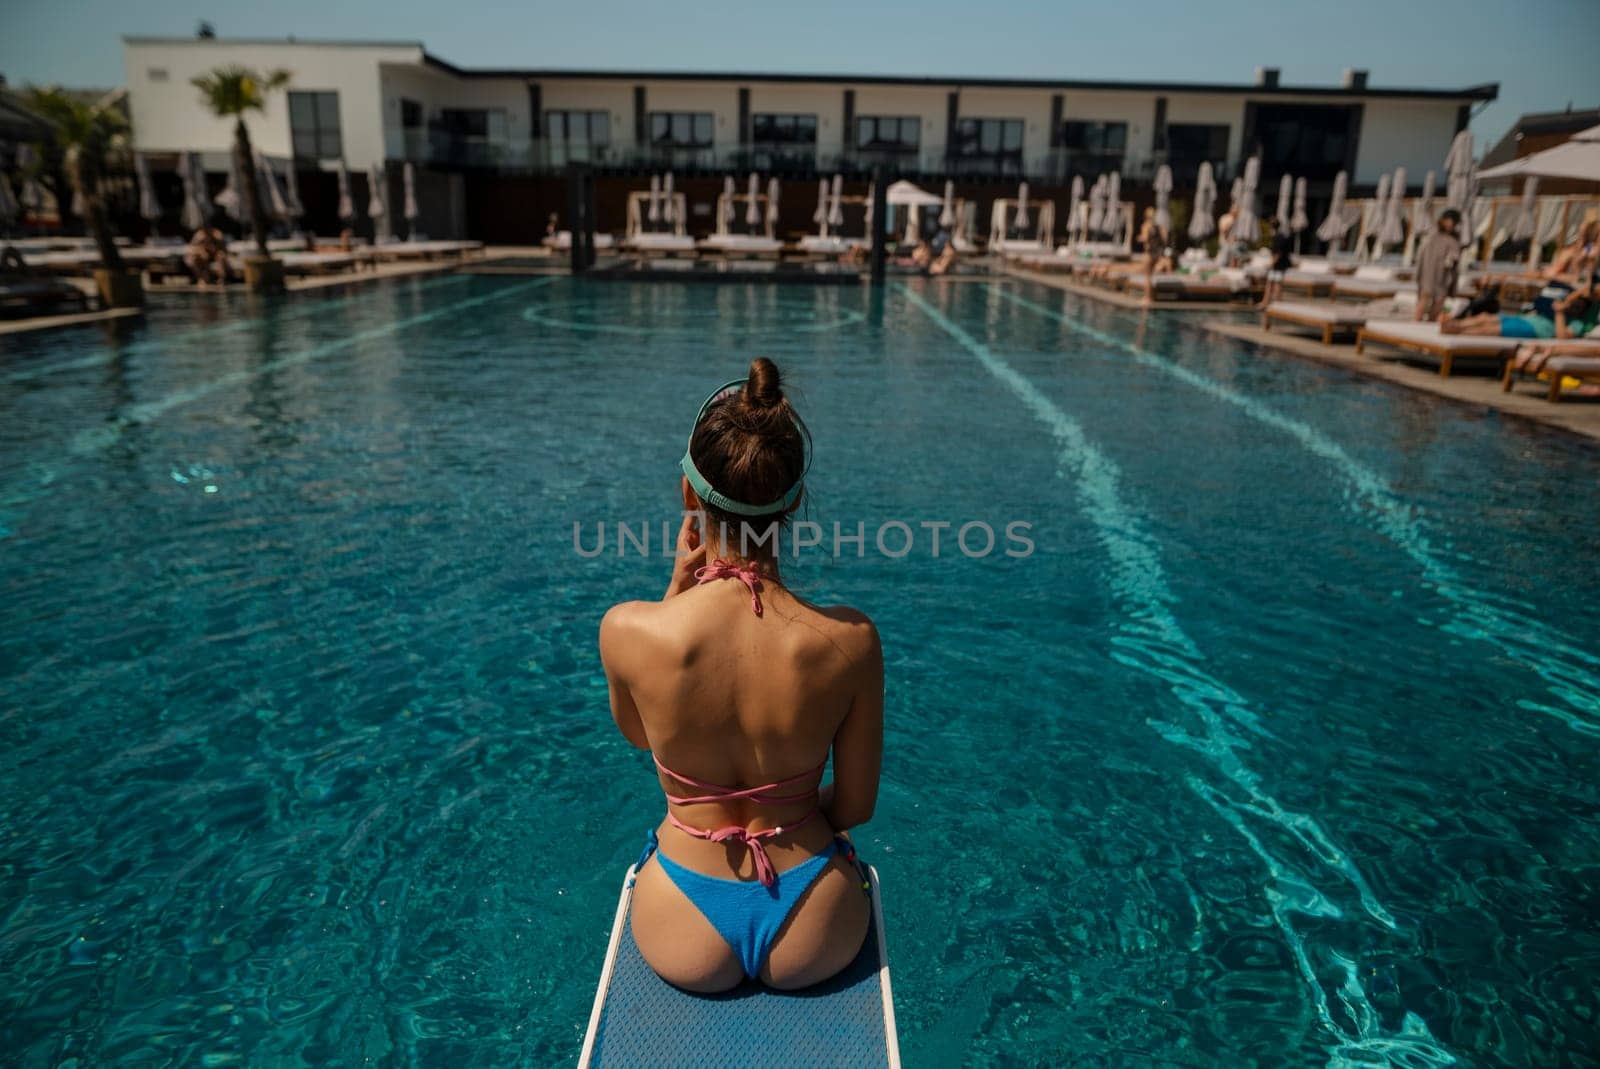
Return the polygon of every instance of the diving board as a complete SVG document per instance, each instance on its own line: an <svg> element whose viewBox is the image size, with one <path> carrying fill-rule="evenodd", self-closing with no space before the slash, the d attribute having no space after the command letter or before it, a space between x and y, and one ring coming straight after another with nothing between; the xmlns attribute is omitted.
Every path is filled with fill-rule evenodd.
<svg viewBox="0 0 1600 1069"><path fill-rule="evenodd" d="M867 865L872 894L872 925L855 960L831 980L799 991L780 993L749 979L729 992L713 995L688 994L662 981L642 958L631 930L632 866L625 879L579 1063L580 1069L679 1067L742 1069L755 1065L899 1069L900 1063L877 873Z"/></svg>

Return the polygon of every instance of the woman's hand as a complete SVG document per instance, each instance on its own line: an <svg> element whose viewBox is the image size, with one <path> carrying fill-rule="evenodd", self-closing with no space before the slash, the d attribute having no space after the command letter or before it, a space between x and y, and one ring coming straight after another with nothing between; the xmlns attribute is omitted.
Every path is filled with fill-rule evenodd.
<svg viewBox="0 0 1600 1069"><path fill-rule="evenodd" d="M707 563L707 550L697 523L700 513L686 512L678 533L675 549L673 573L667 589L662 600L666 600L696 585L695 572Z"/></svg>

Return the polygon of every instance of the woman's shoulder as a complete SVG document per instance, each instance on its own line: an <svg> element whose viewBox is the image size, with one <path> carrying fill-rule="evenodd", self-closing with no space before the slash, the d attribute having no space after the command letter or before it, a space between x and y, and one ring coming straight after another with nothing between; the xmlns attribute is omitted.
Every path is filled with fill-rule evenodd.
<svg viewBox="0 0 1600 1069"><path fill-rule="evenodd" d="M872 660L881 660L881 641L876 626L867 614L857 609L845 605L823 606L810 606L827 621L829 636L853 661Z"/></svg>

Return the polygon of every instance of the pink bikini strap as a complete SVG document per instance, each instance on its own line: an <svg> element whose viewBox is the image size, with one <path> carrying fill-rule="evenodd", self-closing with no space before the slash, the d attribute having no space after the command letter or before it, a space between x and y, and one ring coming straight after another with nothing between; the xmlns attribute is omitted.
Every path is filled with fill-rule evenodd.
<svg viewBox="0 0 1600 1069"><path fill-rule="evenodd" d="M762 576L754 567L742 567L719 558L698 569L694 574L698 585L726 578L735 578L741 581L751 592L753 612L759 617L764 613L759 594L762 588Z"/></svg>
<svg viewBox="0 0 1600 1069"><path fill-rule="evenodd" d="M817 815L818 810L814 808L803 817L794 823L758 832L751 832L741 826L733 825L710 831L693 827L681 821L669 811L667 815L670 823L688 834L714 843L725 842L738 842L744 844L750 851L758 879L765 886L769 888L776 882L777 873L762 841L807 823Z"/></svg>
<svg viewBox="0 0 1600 1069"><path fill-rule="evenodd" d="M819 774L826 768L826 761L799 774L765 784L744 788L731 788L705 781L673 771L652 754L653 759L659 771L674 779L709 793L692 797L669 796L670 800L683 804L693 804L716 801L747 799L758 804L779 804L806 799L814 795L815 789L792 795L773 795L769 792Z"/></svg>

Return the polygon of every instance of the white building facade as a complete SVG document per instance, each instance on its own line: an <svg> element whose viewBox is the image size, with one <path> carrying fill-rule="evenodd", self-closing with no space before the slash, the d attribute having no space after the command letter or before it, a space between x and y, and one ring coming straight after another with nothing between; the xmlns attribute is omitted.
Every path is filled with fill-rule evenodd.
<svg viewBox="0 0 1600 1069"><path fill-rule="evenodd" d="M1230 176L1247 154L1262 154L1264 175L1290 172L1320 184L1344 168L1358 187L1401 165L1416 177L1440 166L1457 131L1467 126L1474 107L1496 98L1495 84L1453 89L1378 88L1354 71L1337 87L1286 87L1267 69L1246 85L1210 85L1034 80L462 69L429 54L420 42L320 42L128 37L123 48L136 146L145 152L223 152L231 142L231 126L207 114L190 79L223 64L289 71L291 80L250 123L255 142L268 156L326 168L341 157L352 170L407 160L440 168L542 173L578 161L615 169L758 170L794 174L865 170L878 165L909 175L1038 180L1047 184L1116 169L1135 183L1168 162L1183 186L1203 160Z"/></svg>

